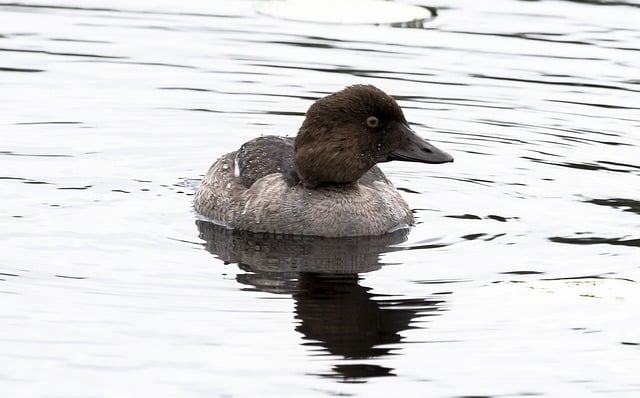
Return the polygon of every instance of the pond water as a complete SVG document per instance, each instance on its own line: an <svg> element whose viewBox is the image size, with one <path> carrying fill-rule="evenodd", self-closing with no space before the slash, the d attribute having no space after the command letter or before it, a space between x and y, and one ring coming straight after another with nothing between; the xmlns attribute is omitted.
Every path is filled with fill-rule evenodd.
<svg viewBox="0 0 640 398"><path fill-rule="evenodd" d="M640 392L640 323L638 315L640 268L640 29L640 3L628 1L413 1L438 13L422 24L333 24L283 19L257 12L255 2L72 0L0 3L0 395L9 397L272 396L387 396L401 391L404 396L455 397L571 396L637 397ZM394 162L381 166L415 212L418 222L408 235L401 231L381 238L320 239L272 237L224 230L199 218L191 206L201 176L215 159L260 134L295 134L309 105L317 98L355 83L372 83L397 98L414 130L455 157L455 164L437 165Z"/></svg>

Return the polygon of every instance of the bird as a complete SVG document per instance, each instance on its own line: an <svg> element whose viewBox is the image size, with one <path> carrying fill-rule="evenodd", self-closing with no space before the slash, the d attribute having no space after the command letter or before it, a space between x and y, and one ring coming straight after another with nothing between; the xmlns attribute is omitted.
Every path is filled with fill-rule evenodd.
<svg viewBox="0 0 640 398"><path fill-rule="evenodd" d="M393 97L372 85L352 85L317 100L309 108L296 137L270 135L257 137L241 145L238 150L223 155L207 171L195 195L194 207L197 212L214 222L238 230L290 235L309 235L329 237L364 236L381 235L414 225L415 221L409 206L376 164L391 161L403 161L435 164L453 162L453 157L422 138L413 131L406 120L402 110Z"/></svg>

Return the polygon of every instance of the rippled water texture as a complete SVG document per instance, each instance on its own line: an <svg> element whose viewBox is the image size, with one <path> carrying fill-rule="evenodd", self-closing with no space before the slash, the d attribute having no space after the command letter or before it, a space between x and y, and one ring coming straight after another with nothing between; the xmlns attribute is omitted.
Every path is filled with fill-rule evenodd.
<svg viewBox="0 0 640 398"><path fill-rule="evenodd" d="M8 397L275 396L468 396L638 397L640 393L640 324L638 317L640 266L640 31L640 4L622 1L467 1L424 3L438 14L422 23L348 25L291 21L258 13L252 1L52 1L0 3L0 395ZM259 134L295 134L311 101L353 83L373 83L396 97L416 131L455 156L454 164L435 165L395 162L382 167L415 211L419 224L406 235L401 231L382 238L327 239L274 237L229 231L199 219L190 204L202 174L216 158Z"/></svg>

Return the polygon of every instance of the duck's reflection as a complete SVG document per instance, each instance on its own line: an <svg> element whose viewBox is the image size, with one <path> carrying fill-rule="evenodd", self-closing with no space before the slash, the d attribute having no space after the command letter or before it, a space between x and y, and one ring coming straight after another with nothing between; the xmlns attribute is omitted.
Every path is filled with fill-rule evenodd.
<svg viewBox="0 0 640 398"><path fill-rule="evenodd" d="M206 241L206 249L224 261L237 264L248 273L237 276L239 282L267 292L291 294L295 302L296 317L300 322L296 328L308 341L307 345L319 347L316 355L339 355L353 363L340 363L335 365L327 377L339 377L351 380L379 376L393 376L393 369L361 362L366 359L390 355L402 338L400 332L411 328L410 322L418 316L433 314L440 310L442 301L431 299L392 299L371 293L369 288L359 284L359 273L380 269L379 254L399 249L390 246L405 241L408 233L404 230L380 237L338 238L303 237L287 237L230 230L208 222L197 220L197 224L201 238Z"/></svg>
<svg viewBox="0 0 640 398"><path fill-rule="evenodd" d="M360 285L358 275L316 274L301 274L298 281L299 291L293 295L296 305L296 317L301 321L296 329L311 341L307 345L323 347L319 354L325 354L324 348L332 354L342 356L346 359L364 359L389 355L395 348L395 343L399 343L402 339L400 332L411 328L410 322L419 315L437 312L442 301L425 299L386 299L382 296L371 294L370 288ZM345 378L352 379L356 378L393 375L392 369L370 364L339 364L333 368L334 372Z"/></svg>

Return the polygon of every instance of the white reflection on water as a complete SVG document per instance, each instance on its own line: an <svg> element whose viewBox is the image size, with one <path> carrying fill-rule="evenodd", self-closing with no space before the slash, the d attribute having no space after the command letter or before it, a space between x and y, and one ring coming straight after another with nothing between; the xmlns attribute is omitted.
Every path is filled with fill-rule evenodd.
<svg viewBox="0 0 640 398"><path fill-rule="evenodd" d="M400 29L382 25L330 25L285 21L255 14L254 2L128 2L107 0L90 3L71 1L0 4L0 292L2 296L0 339L0 390L14 396L133 396L148 395L231 396L388 395L398 391L415 396L635 396L639 388L637 298L639 229L638 160L638 5L630 2L460 2L434 5L439 15L420 29ZM453 154L457 162L446 166L388 163L383 168L415 211L419 224L405 237L387 242L275 242L207 228L192 211L190 200L201 175L216 158L259 134L295 134L309 103L321 96L353 83L371 83L396 96L416 131Z"/></svg>

